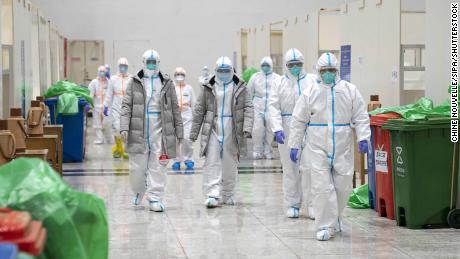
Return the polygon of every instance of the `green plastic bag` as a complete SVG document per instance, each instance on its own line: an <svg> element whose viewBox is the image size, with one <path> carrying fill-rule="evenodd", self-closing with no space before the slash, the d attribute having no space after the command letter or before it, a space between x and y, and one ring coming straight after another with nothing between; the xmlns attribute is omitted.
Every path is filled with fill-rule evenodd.
<svg viewBox="0 0 460 259"><path fill-rule="evenodd" d="M250 82L249 81L253 74L257 73L259 71L256 69L251 67L249 68L248 68L244 71L242 75L242 79L246 82Z"/></svg>
<svg viewBox="0 0 460 259"><path fill-rule="evenodd" d="M404 119L412 121L417 120L425 120L429 118L440 117L450 117L450 103L446 102L439 106L433 108L433 104L432 100L423 97L415 103L402 106L386 107L377 109L368 113L371 115L374 115L386 113L393 112L400 114Z"/></svg>
<svg viewBox="0 0 460 259"><path fill-rule="evenodd" d="M78 97L73 93L63 93L63 94L59 96L58 102L57 105L57 109L58 113L65 115L74 115L78 113L79 112L78 101Z"/></svg>
<svg viewBox="0 0 460 259"><path fill-rule="evenodd" d="M73 191L50 166L44 160L20 158L0 167L0 207L6 207L18 210L30 212L34 219L43 221L44 226L47 230L47 237L46 244L43 254L38 258L69 258L92 259L104 259L108 257L108 225L104 201L94 195Z"/></svg>
<svg viewBox="0 0 460 259"><path fill-rule="evenodd" d="M369 201L368 193L369 189L368 188L368 184L365 184L361 186L356 188L355 188L349 198L348 202L348 206L355 209L365 209L370 208Z"/></svg>
<svg viewBox="0 0 460 259"><path fill-rule="evenodd" d="M72 93L76 95L77 99L77 104L78 102L78 98L82 98L86 100L92 106L94 106L92 97L90 95L90 91L88 88L82 87L78 85L75 83L68 81L64 80L58 82L50 87L44 95L47 98L58 96L59 96L65 93Z"/></svg>

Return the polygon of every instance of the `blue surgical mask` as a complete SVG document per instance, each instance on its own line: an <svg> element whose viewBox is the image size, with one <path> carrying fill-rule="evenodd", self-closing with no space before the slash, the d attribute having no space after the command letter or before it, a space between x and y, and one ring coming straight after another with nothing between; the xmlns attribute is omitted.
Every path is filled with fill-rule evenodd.
<svg viewBox="0 0 460 259"><path fill-rule="evenodd" d="M128 66L124 65L120 65L119 68L119 72L123 74L127 73L128 69Z"/></svg>
<svg viewBox="0 0 460 259"><path fill-rule="evenodd" d="M231 81L232 77L232 73L230 72L223 73L221 72L216 72L216 77L221 81L225 83L227 83Z"/></svg>
<svg viewBox="0 0 460 259"><path fill-rule="evenodd" d="M291 68L290 67L289 71L292 75L297 77L299 76L301 71L302 71L302 68L300 67L295 66Z"/></svg>
<svg viewBox="0 0 460 259"><path fill-rule="evenodd" d="M156 70L156 64L147 64L147 66L146 66L148 70L153 70L151 71Z"/></svg>
<svg viewBox="0 0 460 259"><path fill-rule="evenodd" d="M261 69L265 74L269 74L271 71L271 67L266 65L263 65L261 68Z"/></svg>
<svg viewBox="0 0 460 259"><path fill-rule="evenodd" d="M330 72L329 71L321 73L321 77L324 83L328 85L330 85L334 83L336 79L336 73L334 72Z"/></svg>

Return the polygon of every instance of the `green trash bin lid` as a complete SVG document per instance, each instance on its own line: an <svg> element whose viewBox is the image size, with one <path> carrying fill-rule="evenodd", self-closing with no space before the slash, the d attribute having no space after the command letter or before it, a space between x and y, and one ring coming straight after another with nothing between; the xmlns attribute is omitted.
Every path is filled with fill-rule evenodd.
<svg viewBox="0 0 460 259"><path fill-rule="evenodd" d="M384 129L402 131L415 131L431 129L450 128L451 123L451 119L448 117L438 117L434 118L430 118L426 120L419 120L411 121L403 119L398 119L388 120L388 122L381 127Z"/></svg>

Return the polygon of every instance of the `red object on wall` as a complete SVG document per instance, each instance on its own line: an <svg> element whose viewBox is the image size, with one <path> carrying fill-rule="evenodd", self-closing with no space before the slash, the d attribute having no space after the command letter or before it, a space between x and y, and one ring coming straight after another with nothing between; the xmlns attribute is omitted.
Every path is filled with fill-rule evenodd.
<svg viewBox="0 0 460 259"><path fill-rule="evenodd" d="M382 129L381 126L391 119L397 119L402 117L396 113L388 113L386 114L382 114L371 116L371 120L370 124L374 131L374 150L375 160L376 182L376 209L380 217L386 217L390 219L395 219L393 191L392 170L390 131Z"/></svg>

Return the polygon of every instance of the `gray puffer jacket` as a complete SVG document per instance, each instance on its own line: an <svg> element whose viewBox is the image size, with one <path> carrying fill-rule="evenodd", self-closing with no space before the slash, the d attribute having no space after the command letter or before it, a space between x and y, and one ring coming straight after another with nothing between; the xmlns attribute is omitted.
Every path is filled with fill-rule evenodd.
<svg viewBox="0 0 460 259"><path fill-rule="evenodd" d="M144 134L145 122L145 110L146 95L143 78L144 76L143 69L128 81L122 104L120 124L120 132L125 131L129 131L127 148L129 153L141 153L145 152L145 138ZM175 90L175 87L171 79L166 75L163 75L160 71L159 76L162 83L161 96L161 110L162 134L162 153L166 153L171 158L176 158L176 139L183 139L183 125Z"/></svg>
<svg viewBox="0 0 460 259"><path fill-rule="evenodd" d="M190 135L190 140L195 141L198 137L201 128L201 145L200 156L206 156L210 138L214 125L214 119L217 113L217 108L216 95L214 86L216 78L212 77L207 84L203 85L201 93L194 107L192 128ZM244 82L236 76L234 76L233 80L236 86L233 91L232 98L233 102L231 107L232 113L233 142L237 148L238 155L245 155L247 151L246 148L246 139L244 135L245 131L250 134L252 132L253 122L253 105L250 94Z"/></svg>

